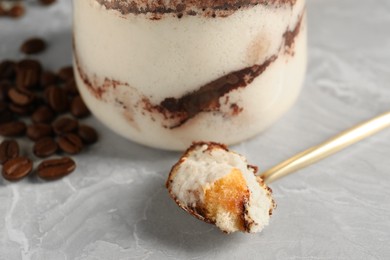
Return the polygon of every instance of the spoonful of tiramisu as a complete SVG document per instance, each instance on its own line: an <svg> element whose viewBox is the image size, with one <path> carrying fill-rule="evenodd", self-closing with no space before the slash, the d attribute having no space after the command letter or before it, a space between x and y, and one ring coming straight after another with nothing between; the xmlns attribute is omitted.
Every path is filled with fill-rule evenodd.
<svg viewBox="0 0 390 260"><path fill-rule="evenodd" d="M272 192L267 184L316 162L384 129L390 126L390 111L375 118L347 130L327 141L304 151L268 170L257 175L257 167L248 164L245 157L229 150L225 145L212 142L197 142L192 145L172 168L166 183L170 195L181 208L199 219L209 223L214 224L224 232L229 233L240 231L250 233L259 232L268 224L273 211L276 206L272 197Z"/></svg>

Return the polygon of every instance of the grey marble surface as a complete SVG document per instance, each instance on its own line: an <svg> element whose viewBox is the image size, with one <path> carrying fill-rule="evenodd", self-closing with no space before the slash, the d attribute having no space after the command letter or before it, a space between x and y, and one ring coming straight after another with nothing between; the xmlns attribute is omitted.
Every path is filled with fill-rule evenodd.
<svg viewBox="0 0 390 260"><path fill-rule="evenodd" d="M390 129L381 133L313 166L272 184L278 207L269 227L260 234L249 235L241 234L225 235L212 226L198 221L180 210L168 197L164 185L167 173L180 154L155 150L139 146L112 133L94 119L87 120L101 132L101 141L76 158L78 165L76 172L58 182L42 182L34 176L17 183L0 182L0 259L272 259L390 259ZM309 68L304 90L297 104L283 119L268 131L254 139L232 148L247 156L250 162L264 169L361 121L390 109L390 2L386 0L309 0ZM21 59L17 46L28 36L41 35L49 41L50 49L39 57L47 68L56 69L71 62L71 4L69 0L60 0L57 4L45 9L35 6L31 0L27 15L19 21L0 19L0 58Z"/></svg>

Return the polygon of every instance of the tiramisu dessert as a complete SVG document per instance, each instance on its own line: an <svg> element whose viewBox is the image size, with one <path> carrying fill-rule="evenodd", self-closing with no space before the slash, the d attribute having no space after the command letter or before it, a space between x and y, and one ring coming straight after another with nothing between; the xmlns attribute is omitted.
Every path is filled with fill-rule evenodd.
<svg viewBox="0 0 390 260"><path fill-rule="evenodd" d="M306 68L306 20L304 0L166 0L162 1L146 0L76 0L74 4L74 59L77 82L85 102L97 117L116 132L134 141L153 147L175 150L183 150L195 140L210 140L231 144L250 138L268 127L292 106L300 91Z"/></svg>
<svg viewBox="0 0 390 260"><path fill-rule="evenodd" d="M191 146L173 167L166 183L170 195L181 208L203 221L214 224L223 231L227 233L238 231L251 233L260 232L268 223L275 205L271 195L272 191L264 183L261 178L254 175L257 171L257 167L249 165L244 157L236 153L229 151L226 146L216 143L196 143Z"/></svg>

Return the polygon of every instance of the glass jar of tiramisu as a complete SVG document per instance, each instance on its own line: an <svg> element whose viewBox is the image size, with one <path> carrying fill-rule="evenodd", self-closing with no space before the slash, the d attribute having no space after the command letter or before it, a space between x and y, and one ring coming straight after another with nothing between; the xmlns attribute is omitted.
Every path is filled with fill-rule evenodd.
<svg viewBox="0 0 390 260"><path fill-rule="evenodd" d="M74 0L74 65L80 93L95 116L116 132L136 142L153 147L172 150L182 150L194 141L211 141L234 144L254 136L268 127L283 115L294 103L300 91L304 77L307 59L305 0L166 0L162 1L148 0Z"/></svg>

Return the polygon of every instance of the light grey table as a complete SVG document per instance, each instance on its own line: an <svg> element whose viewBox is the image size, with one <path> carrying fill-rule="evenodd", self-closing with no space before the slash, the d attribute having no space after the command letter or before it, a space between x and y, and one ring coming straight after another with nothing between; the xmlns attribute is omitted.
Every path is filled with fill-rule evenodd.
<svg viewBox="0 0 390 260"><path fill-rule="evenodd" d="M139 146L112 133L94 119L88 119L90 123L98 128L101 134L101 141L77 158L78 167L75 173L57 182L44 182L31 178L12 184L0 181L0 259L8 260L19 259L220 259L390 259L390 129L375 136L313 166L272 184L278 207L269 227L260 234L249 235L241 234L225 235L212 226L198 221L180 210L168 197L164 185L170 167L178 157L177 153L164 152ZM237 151L246 155L251 163L259 165L264 169L361 121L390 109L390 2L386 0L314 0L308 1L310 50L308 73L304 90L297 104L283 119L263 135L235 147ZM50 47L46 53L40 56L46 67L56 69L71 62L71 4L69 0L62 0L47 9L31 5L26 16L18 21L0 19L0 58L22 58L18 51L19 44L28 36L41 35L49 41Z"/></svg>

